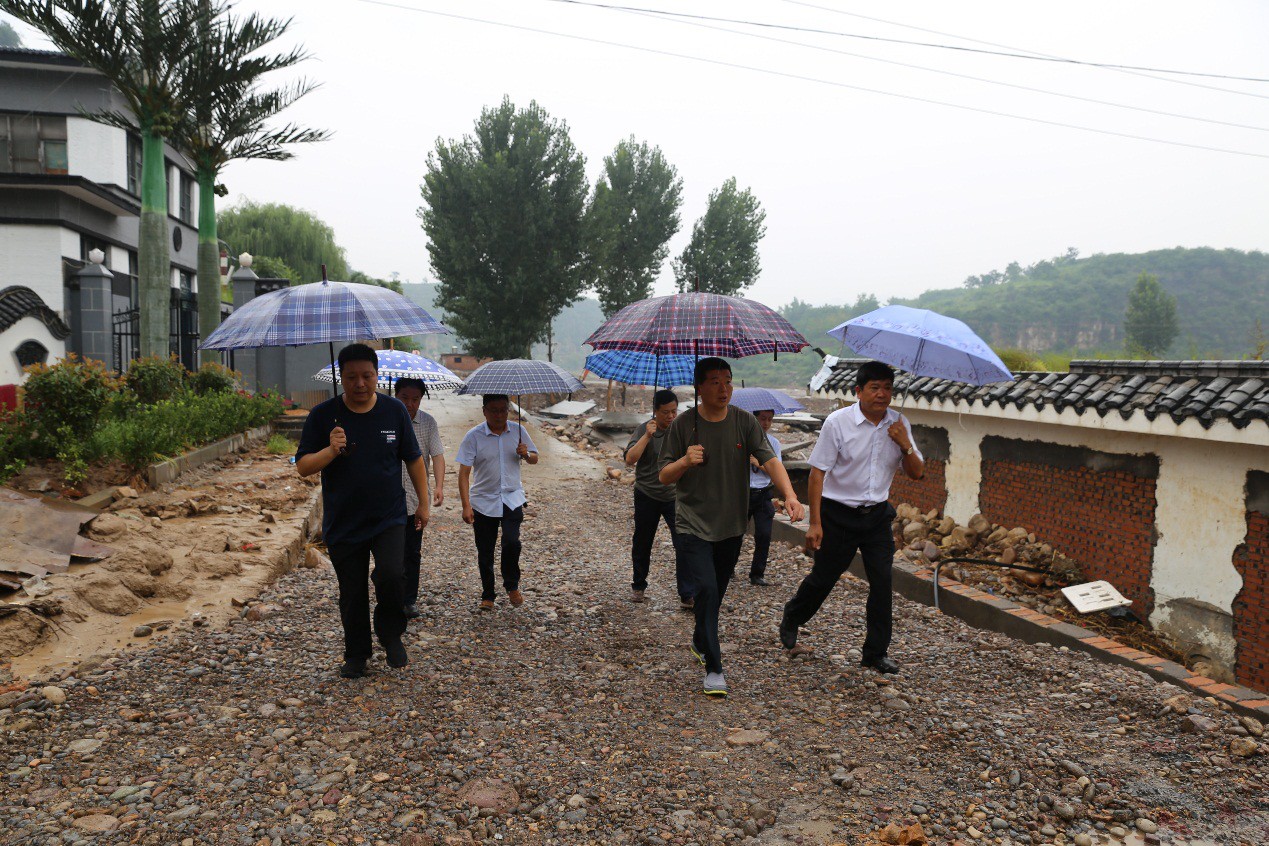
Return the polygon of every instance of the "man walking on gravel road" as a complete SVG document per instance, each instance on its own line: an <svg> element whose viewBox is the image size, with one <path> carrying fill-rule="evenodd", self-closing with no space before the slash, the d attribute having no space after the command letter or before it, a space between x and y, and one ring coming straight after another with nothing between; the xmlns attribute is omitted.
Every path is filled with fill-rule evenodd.
<svg viewBox="0 0 1269 846"><path fill-rule="evenodd" d="M426 475L430 472L434 481L431 506L439 508L443 503L443 491L445 468L444 449L435 417L419 408L425 392L425 384L419 379L401 378L394 384L394 394L405 406L421 451ZM416 606L419 591L421 556L422 528L416 529L410 521L405 526L403 566L405 615L409 620L419 616ZM408 513L412 513L418 506L407 464L402 466L401 479Z"/></svg>
<svg viewBox="0 0 1269 846"><path fill-rule="evenodd" d="M464 521L473 526L482 588L481 611L493 611L496 592L494 550L500 528L502 532L500 567L504 587L513 606L519 606L525 599L519 589L521 574L519 563L521 551L520 531L527 499L521 483L520 461L537 465L539 458L538 452L527 431L517 422L508 422L509 398L504 395L485 395L482 399L482 409L486 422L469 430L461 442L456 459L459 466L459 490Z"/></svg>
<svg viewBox="0 0 1269 846"><path fill-rule="evenodd" d="M892 565L894 546L891 524L896 512L888 501L891 484L900 465L911 479L920 479L924 472L923 457L914 444L909 422L890 407L895 371L880 361L868 361L859 368L856 378L857 403L827 416L809 460L812 467L809 478L810 525L806 539L806 550L814 553L814 566L784 610L778 633L783 646L793 654L811 651L797 643L799 628L815 615L857 552L861 553L869 587L866 609L866 636L860 664L882 673L899 673L899 664L887 656L892 634Z"/></svg>
<svg viewBox="0 0 1269 846"><path fill-rule="evenodd" d="M677 559L678 538L675 523L675 487L659 482L660 454L669 427L677 415L678 398L671 390L657 390L653 396L653 418L635 430L624 452L625 463L636 470L633 496L634 502L634 529L631 546L633 576L631 602L644 603L653 544L660 521L665 520L676 555L676 586L681 605L686 609L692 608L692 592L685 580L682 568Z"/></svg>
<svg viewBox="0 0 1269 846"><path fill-rule="evenodd" d="M725 697L729 690L723 673L718 628L720 606L736 566L747 521L749 501L750 455L756 458L785 501L785 508L794 522L802 519L803 511L784 468L772 450L758 421L748 412L731 406L732 378L730 365L723 359L710 357L697 361L693 379L700 398L697 407L678 417L671 426L661 451L660 483L676 485L676 523L679 536L679 555L686 576L695 593L695 625L691 653L706 667L703 692L710 696Z"/></svg>
<svg viewBox="0 0 1269 846"><path fill-rule="evenodd" d="M323 503L323 535L338 579L340 616L344 632L344 662L339 674L347 679L363 676L372 651L368 577L374 582L376 597L372 627L391 667L405 667L409 660L401 638L405 630L402 563L405 525L409 518L420 533L429 521L430 509L424 464L409 416L400 400L376 392L378 360L375 351L365 344L350 344L338 353L339 375L345 394L317 405L307 416L296 454L296 468L302 477L321 471ZM404 461L419 504L408 519L400 475ZM373 554L375 567L370 576L370 559Z"/></svg>

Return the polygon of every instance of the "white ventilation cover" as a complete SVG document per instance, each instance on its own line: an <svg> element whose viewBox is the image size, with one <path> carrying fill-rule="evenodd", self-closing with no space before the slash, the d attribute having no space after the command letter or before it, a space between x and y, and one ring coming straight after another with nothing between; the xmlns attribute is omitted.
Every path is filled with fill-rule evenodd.
<svg viewBox="0 0 1269 846"><path fill-rule="evenodd" d="M1120 594L1108 581L1095 581L1060 589L1068 600L1078 611L1084 614L1116 607L1129 605L1133 602Z"/></svg>

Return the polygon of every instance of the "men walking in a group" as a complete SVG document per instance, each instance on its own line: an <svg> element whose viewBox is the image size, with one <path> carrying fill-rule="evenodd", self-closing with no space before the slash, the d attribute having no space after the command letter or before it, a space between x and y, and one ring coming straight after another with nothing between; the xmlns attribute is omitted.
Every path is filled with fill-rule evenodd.
<svg viewBox="0 0 1269 846"><path fill-rule="evenodd" d="M493 611L496 592L494 550L500 528L502 533L501 560L501 577L511 605L518 606L524 601L520 589L521 573L519 562L521 551L520 530L527 500L521 483L520 460L536 465L539 455L527 431L517 422L508 422L509 398L504 395L484 395L481 408L486 421L467 432L458 450L459 490L464 521L473 526L482 588L481 611Z"/></svg>
<svg viewBox="0 0 1269 846"><path fill-rule="evenodd" d="M660 482L676 485L676 519L681 565L695 593L695 628L690 649L706 669L703 692L711 696L727 696L728 689L722 666L718 627L721 603L737 563L745 528L749 497L749 456L755 456L785 501L785 508L794 522L801 519L803 511L786 474L753 414L729 405L732 394L731 366L723 359L711 357L697 361L694 377L700 404L673 422L662 447Z"/></svg>
<svg viewBox="0 0 1269 846"><path fill-rule="evenodd" d="M751 467L749 482L749 495L748 516L754 522L754 550L749 572L750 585L768 587L771 583L765 579L765 575L770 546L775 509L772 499L775 489L770 476L762 468L755 457L750 457ZM782 460L782 448L780 443L770 432L775 414L774 410L760 410L754 414L777 460Z"/></svg>
<svg viewBox="0 0 1269 846"><path fill-rule="evenodd" d="M919 479L924 473L923 457L914 445L909 421L890 408L895 370L880 362L869 361L857 370L855 389L858 399L855 405L835 411L826 418L809 461L812 467L809 478L810 527L806 538L807 552L814 552L814 566L785 607L779 629L780 640L787 650L809 651L797 644L799 628L813 617L859 550L870 587L866 607L866 633L861 664L883 673L899 673L899 664L887 656L892 631L892 560L895 546L890 526L896 512L888 502L890 484L900 466L910 478Z"/></svg>
<svg viewBox="0 0 1269 846"><path fill-rule="evenodd" d="M426 388L420 379L402 378L395 383L395 394L405 407L422 454L426 474L433 473L432 498L431 506L438 507L442 506L445 466L444 451L436 419L419 407ZM421 556L422 530L407 522L405 529L403 570L404 578L404 613L407 618L419 617L416 607L419 589ZM406 500L407 512L412 513L418 504L407 466L402 465L401 480Z"/></svg>
<svg viewBox="0 0 1269 846"><path fill-rule="evenodd" d="M673 485L662 484L659 479L660 462L659 458L666 434L677 414L678 398L671 390L657 390L653 396L653 418L634 431L624 454L625 463L636 468L634 491L634 529L631 552L633 572L631 600L636 603L644 602L653 543L660 521L665 520L671 540L677 554L678 540L675 525L675 489ZM676 580L679 599L684 608L692 608L692 591L685 581L676 555Z"/></svg>
<svg viewBox="0 0 1269 846"><path fill-rule="evenodd" d="M426 476L419 448L406 408L396 399L376 392L378 359L374 350L363 344L352 344L341 349L337 362L344 394L315 406L307 416L296 455L296 468L303 477L321 471L323 503L323 533L338 580L340 614L344 632L344 662L339 673L347 679L363 676L372 650L368 581L371 555L374 559L373 581L377 595L372 627L392 667L404 667L409 660L400 636L405 632L402 567L404 531L407 515L400 476L404 461L418 502L410 519L420 533L430 516Z"/></svg>

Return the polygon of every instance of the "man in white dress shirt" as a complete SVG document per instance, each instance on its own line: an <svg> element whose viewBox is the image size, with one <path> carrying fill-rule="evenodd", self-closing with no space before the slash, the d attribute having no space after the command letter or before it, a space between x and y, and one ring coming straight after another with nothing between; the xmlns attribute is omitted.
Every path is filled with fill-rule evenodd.
<svg viewBox="0 0 1269 846"><path fill-rule="evenodd" d="M469 430L460 445L456 459L459 466L459 491L464 522L473 525L482 587L481 611L493 611L495 596L494 549L500 528L502 532L500 567L503 584L511 604L518 607L524 600L520 587L521 573L519 562L521 550L520 531L527 499L521 483L520 463L537 464L538 452L527 431L518 422L508 422L509 398L504 395L484 395L482 409L486 422Z"/></svg>
<svg viewBox="0 0 1269 846"><path fill-rule="evenodd" d="M890 485L900 465L910 478L920 479L924 472L923 458L913 443L909 422L890 408L895 370L880 362L869 361L857 370L855 390L858 400L855 405L835 411L826 418L809 461L811 468L808 485L810 520L805 546L815 555L813 568L785 607L779 629L781 644L792 652L810 651L797 644L799 628L813 617L859 550L870 586L866 610L866 636L860 664L882 673L899 673L899 665L887 656L892 630L892 561L895 547L890 525L896 512L888 502Z"/></svg>

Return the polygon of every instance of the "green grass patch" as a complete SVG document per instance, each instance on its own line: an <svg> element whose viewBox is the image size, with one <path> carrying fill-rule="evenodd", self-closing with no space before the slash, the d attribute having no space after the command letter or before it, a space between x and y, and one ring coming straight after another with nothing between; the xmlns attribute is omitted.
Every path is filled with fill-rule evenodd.
<svg viewBox="0 0 1269 846"><path fill-rule="evenodd" d="M269 438L265 446L266 451L271 454L280 455L285 455L294 454L297 448L297 444L289 438L279 433L274 432Z"/></svg>

